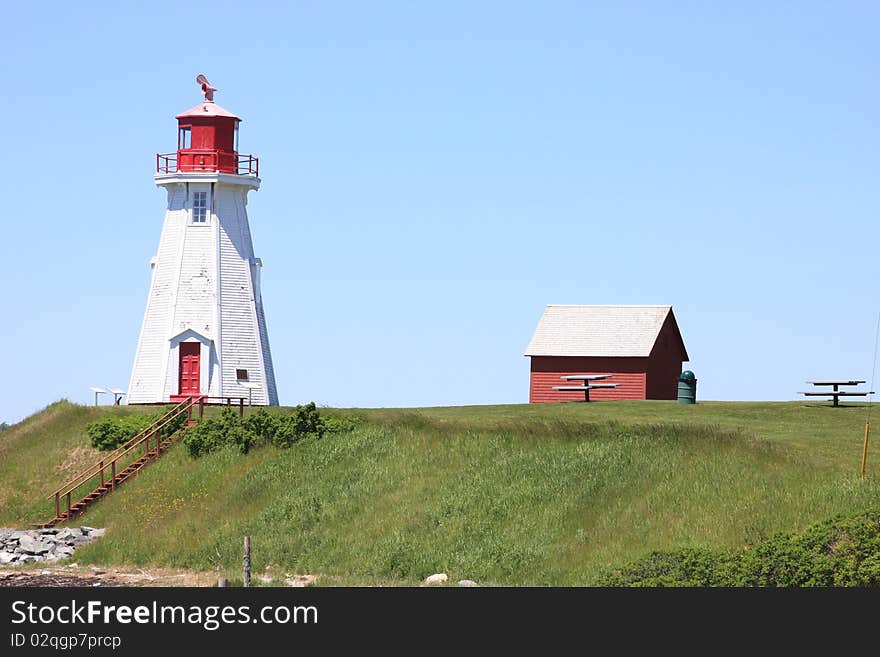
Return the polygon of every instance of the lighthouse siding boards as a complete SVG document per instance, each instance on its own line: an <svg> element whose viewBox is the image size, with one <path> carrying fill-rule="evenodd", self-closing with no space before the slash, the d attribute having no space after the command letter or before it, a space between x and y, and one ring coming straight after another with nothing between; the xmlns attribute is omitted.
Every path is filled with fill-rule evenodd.
<svg viewBox="0 0 880 657"><path fill-rule="evenodd" d="M260 259L255 258L246 209L247 193L260 187L257 176L225 171L237 155L219 148L214 159L200 151L188 154L186 149L178 150L178 163L189 157L184 171L161 171L154 177L157 185L167 190L168 202L158 253L152 261L152 278L128 394L129 404L173 401L177 396L243 397L256 405L278 405L278 400L259 283ZM215 116L223 118L230 133L234 126L228 119L231 114L209 102L177 117L182 127L196 110L199 120ZM198 362L197 379L191 371ZM184 355L187 372L181 372Z"/></svg>
<svg viewBox="0 0 880 657"><path fill-rule="evenodd" d="M675 399L677 395L677 380L683 362L689 359L671 306L612 306L548 305L525 352L531 358L530 385L530 403L584 400L583 391L555 391L552 387L572 383L561 380L561 376L575 374L611 374L612 378L601 382L618 384L616 388L599 388L589 391L592 400L633 399Z"/></svg>
<svg viewBox="0 0 880 657"><path fill-rule="evenodd" d="M238 384L236 370L243 369L248 371L248 383L259 383L261 387L253 389L253 404L277 404L273 375L269 387L264 362L272 360L268 355L268 339L265 343L265 349L261 349L261 334L267 335L261 313L256 312L260 294L253 271L259 267L253 253L253 248L245 210L246 192L236 194L225 194L220 197L218 206L224 210L223 216L228 219L219 225L219 249L222 273L220 302L223 310L220 332L223 352L235 355L223 359L222 370L223 394L229 394L226 390L248 391Z"/></svg>

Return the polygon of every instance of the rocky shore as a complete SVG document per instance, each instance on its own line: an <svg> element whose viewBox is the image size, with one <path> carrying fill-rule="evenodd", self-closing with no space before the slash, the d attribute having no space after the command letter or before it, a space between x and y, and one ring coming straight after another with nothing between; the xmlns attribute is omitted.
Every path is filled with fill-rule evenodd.
<svg viewBox="0 0 880 657"><path fill-rule="evenodd" d="M74 528L51 528L31 530L17 530L9 528L0 528L0 564L23 564L31 562L50 561L69 558L78 547L104 535L105 529L97 529L86 526Z"/></svg>

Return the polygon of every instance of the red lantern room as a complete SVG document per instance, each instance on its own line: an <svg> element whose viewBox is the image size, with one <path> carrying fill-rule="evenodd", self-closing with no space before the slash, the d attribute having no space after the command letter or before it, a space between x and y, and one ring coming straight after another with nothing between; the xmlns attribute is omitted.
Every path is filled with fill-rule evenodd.
<svg viewBox="0 0 880 657"><path fill-rule="evenodd" d="M157 154L157 173L164 174L183 172L218 172L239 175L259 176L258 160L255 156L238 154L238 136L241 119L218 105L213 100L214 89L203 75L198 75L197 82L201 85L205 98L204 102L177 116L178 124L178 144L176 153Z"/></svg>

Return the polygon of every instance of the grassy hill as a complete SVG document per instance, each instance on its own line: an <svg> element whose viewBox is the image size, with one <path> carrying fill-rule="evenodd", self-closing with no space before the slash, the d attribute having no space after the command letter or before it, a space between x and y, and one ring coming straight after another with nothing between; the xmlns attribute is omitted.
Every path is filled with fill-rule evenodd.
<svg viewBox="0 0 880 657"><path fill-rule="evenodd" d="M780 531L797 531L834 515L858 513L880 502L880 434L874 442L867 481L859 481L858 471L867 406L855 405L835 409L820 403L705 402L691 407L668 402L605 402L601 403L415 409L321 410L327 414L355 418L355 431L300 442L286 450L263 446L244 456L228 450L192 460L180 445L88 511L81 523L109 527L105 539L76 553L80 563L160 565L219 571L233 578L239 573L241 536L251 534L256 571L321 574L323 583L362 584L414 583L435 571L486 583L579 585L599 582L611 566L640 558L651 551L684 548L737 548ZM98 455L89 446L84 426L103 413L152 413L156 409L131 407L84 407L61 402L0 433L0 526L22 525L47 519L52 513L45 495Z"/></svg>

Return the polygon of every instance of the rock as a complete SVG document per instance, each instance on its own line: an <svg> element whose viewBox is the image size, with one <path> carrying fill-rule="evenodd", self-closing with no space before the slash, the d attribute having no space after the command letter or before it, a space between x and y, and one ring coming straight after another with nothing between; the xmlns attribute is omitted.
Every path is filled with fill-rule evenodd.
<svg viewBox="0 0 880 657"><path fill-rule="evenodd" d="M32 555L28 555L26 554L24 555L23 555L19 558L18 563L27 563L39 560L41 560Z"/></svg>
<svg viewBox="0 0 880 657"><path fill-rule="evenodd" d="M430 575L421 583L425 586L429 586L440 585L444 583L448 580L448 575L444 573L438 573Z"/></svg>
<svg viewBox="0 0 880 657"><path fill-rule="evenodd" d="M74 532L68 528L65 528L59 532L56 536L57 539L66 541L74 536Z"/></svg>
<svg viewBox="0 0 880 657"><path fill-rule="evenodd" d="M9 552L0 552L0 564L5 564L14 563L18 561L19 555Z"/></svg>
<svg viewBox="0 0 880 657"><path fill-rule="evenodd" d="M106 572L106 571L100 568L93 566L89 569L95 574L99 574L98 575L107 573Z"/></svg>
<svg viewBox="0 0 880 657"><path fill-rule="evenodd" d="M50 545L43 542L30 536L24 535L19 542L19 549L27 554L38 555L45 554L50 551Z"/></svg>
<svg viewBox="0 0 880 657"><path fill-rule="evenodd" d="M99 538L104 536L106 532L106 528L100 528L96 529L93 529L90 533L90 538Z"/></svg>
<svg viewBox="0 0 880 657"><path fill-rule="evenodd" d="M83 526L79 528L81 533L83 536L87 536L91 534L91 532L95 531L95 529L87 526Z"/></svg>
<svg viewBox="0 0 880 657"><path fill-rule="evenodd" d="M479 584L472 580L465 579L457 582L457 587L479 587Z"/></svg>

